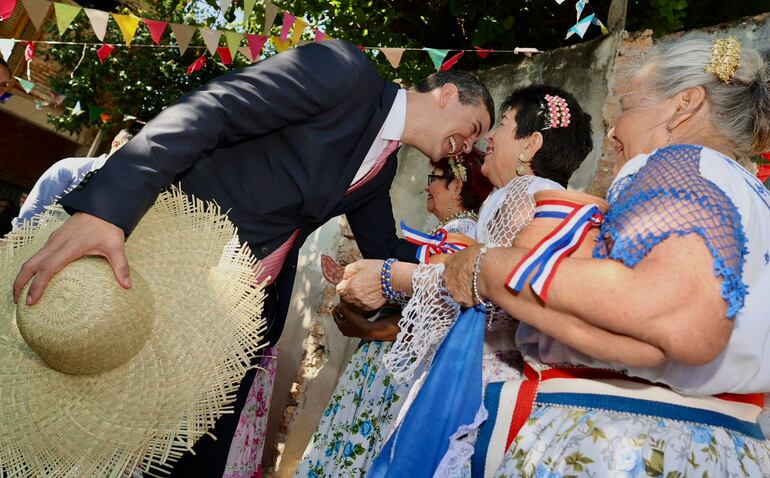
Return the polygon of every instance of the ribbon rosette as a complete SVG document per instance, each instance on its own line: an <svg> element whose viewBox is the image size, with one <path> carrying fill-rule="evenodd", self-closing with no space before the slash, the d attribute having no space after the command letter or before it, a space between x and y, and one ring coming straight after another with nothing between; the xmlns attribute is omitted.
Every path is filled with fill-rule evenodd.
<svg viewBox="0 0 770 478"><path fill-rule="evenodd" d="M440 229L434 234L430 234L411 228L401 221L401 228L403 233L404 239L411 243L419 246L416 257L419 262L425 264L429 263L431 255L450 254L463 250L473 243L468 237L462 234L449 233L444 228Z"/></svg>
<svg viewBox="0 0 770 478"><path fill-rule="evenodd" d="M589 204L581 207L556 201L546 201L537 205L535 214L535 218L554 218L563 219L559 226L538 243L521 261L513 270L506 281L506 285L515 292L520 292L531 275L530 285L534 293L545 303L548 295L548 290L557 269L562 260L578 249L591 228L598 227L602 224L604 217L597 205Z"/></svg>

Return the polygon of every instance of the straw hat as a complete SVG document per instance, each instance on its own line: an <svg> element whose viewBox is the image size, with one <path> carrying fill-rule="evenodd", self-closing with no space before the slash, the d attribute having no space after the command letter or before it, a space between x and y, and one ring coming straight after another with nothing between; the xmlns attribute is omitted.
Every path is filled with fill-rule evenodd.
<svg viewBox="0 0 770 478"><path fill-rule="evenodd" d="M126 250L131 269L132 288L124 291L117 283L107 262L101 258L82 258L57 274L36 306L13 305L10 290L15 276L21 266L67 218L60 208L51 208L0 243L0 287L6 288L0 300L0 476L49 477L124 477L141 468L146 475L160 475L204 434L223 413L231 412L237 388L259 348L265 322L260 318L264 291L255 284L257 263L247 247L239 245L235 228L216 206L191 201L177 190L162 194L127 241Z"/></svg>

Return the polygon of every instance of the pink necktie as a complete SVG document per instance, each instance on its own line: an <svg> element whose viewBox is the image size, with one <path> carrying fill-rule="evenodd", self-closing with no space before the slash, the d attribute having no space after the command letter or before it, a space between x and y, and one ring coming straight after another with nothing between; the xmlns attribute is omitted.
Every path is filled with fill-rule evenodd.
<svg viewBox="0 0 770 478"><path fill-rule="evenodd" d="M370 171L363 177L349 187L346 193L347 196L352 193L367 183L379 173L392 153L400 147L400 142L396 140L390 140L375 161L375 163Z"/></svg>

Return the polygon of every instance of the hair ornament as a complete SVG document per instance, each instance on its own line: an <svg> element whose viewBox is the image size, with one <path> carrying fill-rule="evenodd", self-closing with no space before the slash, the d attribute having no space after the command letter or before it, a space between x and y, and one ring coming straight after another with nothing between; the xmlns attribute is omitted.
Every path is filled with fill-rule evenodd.
<svg viewBox="0 0 770 478"><path fill-rule="evenodd" d="M451 156L448 161L453 176L463 182L467 182L467 169L461 157L457 156Z"/></svg>
<svg viewBox="0 0 770 478"><path fill-rule="evenodd" d="M556 128L567 128L570 124L570 112L567 101L563 98L557 95L545 95L545 99L546 103L543 106L545 117L545 125L544 130Z"/></svg>
<svg viewBox="0 0 770 478"><path fill-rule="evenodd" d="M712 47L712 54L709 63L704 70L715 75L725 83L730 84L735 73L740 66L741 45L737 38L731 35L725 38L715 40Z"/></svg>

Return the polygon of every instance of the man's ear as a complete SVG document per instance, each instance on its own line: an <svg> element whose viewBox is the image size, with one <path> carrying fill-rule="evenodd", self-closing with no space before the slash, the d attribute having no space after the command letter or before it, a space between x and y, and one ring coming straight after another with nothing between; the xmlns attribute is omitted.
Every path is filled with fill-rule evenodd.
<svg viewBox="0 0 770 478"><path fill-rule="evenodd" d="M667 125L667 130L672 131L682 124L690 119L702 108L706 101L706 94L705 89L701 86L687 88L679 93L676 98L676 110L670 119Z"/></svg>
<svg viewBox="0 0 770 478"><path fill-rule="evenodd" d="M443 108L450 104L451 104L452 98L458 96L458 90L455 84L450 83L446 83L440 87L439 105Z"/></svg>

